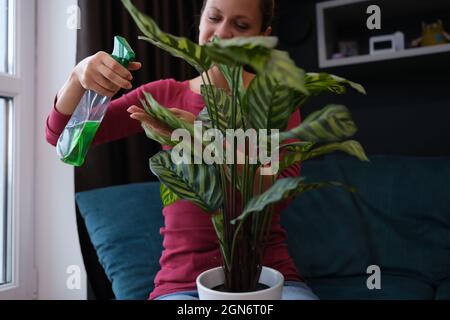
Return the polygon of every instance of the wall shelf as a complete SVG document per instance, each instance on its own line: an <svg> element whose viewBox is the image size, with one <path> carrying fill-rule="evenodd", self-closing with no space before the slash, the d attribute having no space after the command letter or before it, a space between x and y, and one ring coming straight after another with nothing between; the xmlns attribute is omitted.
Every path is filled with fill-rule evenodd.
<svg viewBox="0 0 450 320"><path fill-rule="evenodd" d="M421 0L398 0L394 1L384 0L335 0L333 1L319 2L316 6L318 41L319 67L324 68L336 67L380 61L437 54L448 53L450 58L450 43L431 46L413 48L408 45L412 40L420 36L421 30L421 22L431 23L440 19L444 22L444 26L450 34L450 1L444 0L425 1ZM405 49L394 52L369 54L369 38L376 35L392 34L397 31L402 31L405 35ZM382 30L369 30L366 26L366 20L369 16L366 12L368 5L377 4L381 9L382 25ZM337 53L338 41L352 41L358 44L358 55L336 58L332 58L333 53Z"/></svg>
<svg viewBox="0 0 450 320"><path fill-rule="evenodd" d="M445 45L440 45L425 47L406 49L402 51L395 52L382 54L370 55L363 55L352 57L348 57L337 59L321 61L320 65L321 68L334 67L363 63L395 59L403 58L426 55L446 52L450 52L450 44L443 44ZM449 58L450 60L450 53Z"/></svg>

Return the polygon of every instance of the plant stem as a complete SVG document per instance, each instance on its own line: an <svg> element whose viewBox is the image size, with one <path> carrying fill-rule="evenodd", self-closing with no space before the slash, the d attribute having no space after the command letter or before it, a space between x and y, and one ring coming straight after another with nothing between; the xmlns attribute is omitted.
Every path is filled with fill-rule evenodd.
<svg viewBox="0 0 450 320"><path fill-rule="evenodd" d="M212 83L209 76L208 71L206 71L206 79L209 81L206 84L205 77L202 72L201 76L203 84L206 86L207 93L208 99L207 97L207 101L211 100L209 98L211 96L214 103L214 105L215 115L214 113L215 119L213 116L210 109L207 104L207 106L208 114L211 120L213 128L218 128L218 117L216 101L215 93L211 86L212 86Z"/></svg>
<svg viewBox="0 0 450 320"><path fill-rule="evenodd" d="M230 227L228 222L230 217L228 216L229 208L227 200L228 198L228 188L223 166L218 164L216 164L220 177L222 193L223 193L225 201L222 205L223 209L221 210L223 217L223 232L224 234L222 248L222 253L224 256L224 261L226 266L225 270L230 269L231 267L231 263L226 263L230 261L230 249L228 245L230 241L229 237L230 233ZM209 107L207 106L208 113L210 117L213 127L214 128L218 129L218 122L217 102L214 91L212 88L212 83L207 70L206 70L206 78L209 83L206 83L203 73L201 73L201 76L203 84L206 85L207 95L211 94L214 106L215 114L215 121ZM225 258L225 255L228 255L228 258ZM207 101L210 100L207 96Z"/></svg>
<svg viewBox="0 0 450 320"><path fill-rule="evenodd" d="M236 191L237 169L237 151L236 141L233 136L233 162L231 165L231 200L232 204L231 213L232 220L233 219L237 218L236 211L237 200L236 197ZM236 69L234 69L232 74L233 82L232 98L231 121L231 128L236 130L236 89L237 85L236 76ZM242 248L237 248L237 259L232 255L232 264L235 268L235 275L239 275L241 271L240 264L241 261L240 256L241 256L240 252ZM239 283L243 283L239 276L233 279L232 284L234 290L238 289ZM238 237L241 235L237 235Z"/></svg>

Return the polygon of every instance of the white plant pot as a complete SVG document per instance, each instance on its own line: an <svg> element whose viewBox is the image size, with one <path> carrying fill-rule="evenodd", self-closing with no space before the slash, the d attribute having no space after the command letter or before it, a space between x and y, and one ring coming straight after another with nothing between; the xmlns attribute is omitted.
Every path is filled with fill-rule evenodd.
<svg viewBox="0 0 450 320"><path fill-rule="evenodd" d="M276 270L267 267L263 267L260 275L259 283L266 285L270 288L252 292L237 293L223 292L211 289L224 284L225 277L224 272L222 267L218 267L206 271L202 273L197 277L196 282L200 300L280 300L282 293L284 281L284 278L282 274Z"/></svg>

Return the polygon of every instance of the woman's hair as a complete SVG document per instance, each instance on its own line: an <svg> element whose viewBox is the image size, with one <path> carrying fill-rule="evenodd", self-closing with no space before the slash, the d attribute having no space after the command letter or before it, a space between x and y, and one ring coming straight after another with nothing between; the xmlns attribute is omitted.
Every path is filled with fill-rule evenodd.
<svg viewBox="0 0 450 320"><path fill-rule="evenodd" d="M265 31L270 25L271 27L274 18L275 12L275 0L258 0L260 1L260 5L262 17L262 22L261 31ZM203 3L201 13L203 15L204 10L208 0L203 0Z"/></svg>

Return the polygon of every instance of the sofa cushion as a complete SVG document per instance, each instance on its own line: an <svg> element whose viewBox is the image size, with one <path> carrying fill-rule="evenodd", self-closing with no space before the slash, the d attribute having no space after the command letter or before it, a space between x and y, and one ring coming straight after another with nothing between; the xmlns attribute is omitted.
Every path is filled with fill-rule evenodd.
<svg viewBox="0 0 450 320"><path fill-rule="evenodd" d="M441 282L437 288L436 292L436 296L435 299L440 300L450 300L450 279L446 279L448 280Z"/></svg>
<svg viewBox="0 0 450 320"><path fill-rule="evenodd" d="M162 250L162 239L159 230L163 223L162 206L159 196L159 183L144 183L106 188L78 193L75 197L81 214L84 219L90 238L97 253L99 260L112 284L112 289L117 299L147 299L153 288L154 277L159 268L159 260Z"/></svg>
<svg viewBox="0 0 450 320"><path fill-rule="evenodd" d="M422 299L437 298L446 299L450 298L450 211L450 200L447 183L450 179L450 158L416 158L383 156L371 157L371 163L367 164L346 156L334 155L303 164L303 175L311 181L336 180L358 187L358 193L352 194L340 189L330 188L306 193L295 199L282 215L282 221L288 232L289 249L300 271L318 296L323 299ZM110 280L117 299L147 299L153 287L153 280L159 268L159 260L162 249L162 239L158 230L163 225L162 207L159 195L159 182L114 187L77 193L76 200L101 264ZM381 290L369 290L365 284L369 276L366 272L368 265L378 265L381 270Z"/></svg>
<svg viewBox="0 0 450 320"><path fill-rule="evenodd" d="M390 299L415 300L429 300L434 299L435 295L434 287L423 281L419 281L414 278L395 275L383 274L380 283L380 289L368 289L367 282L368 276L361 276L339 277L312 279L308 281L308 284L315 293L323 300L331 299L334 300L347 300Z"/></svg>
<svg viewBox="0 0 450 320"><path fill-rule="evenodd" d="M303 164L302 174L310 181L340 181L356 187L358 192L354 194L335 188L328 188L306 193L297 198L283 214L282 219L289 236L288 240L291 253L302 275L307 279L313 280L363 276L367 279L366 268L371 265L378 265L381 270L382 281L386 287L392 287L382 275L395 275L409 279L404 285L414 291L419 287L415 283L426 284L425 288L438 286L442 280L450 278L450 198L448 194L448 181L450 181L450 158L424 158L381 156L371 157L371 163L364 163L344 155L331 155L319 160L308 161ZM373 298L374 293L366 289L360 297ZM399 298L409 298L407 290L398 290ZM322 298L321 288L328 288L319 286L316 293ZM349 294L355 289L351 286L340 290L350 290ZM338 297L347 293L335 291ZM424 295L428 295L428 291L424 289ZM328 298L333 295L324 293ZM394 296L390 293L386 297Z"/></svg>

